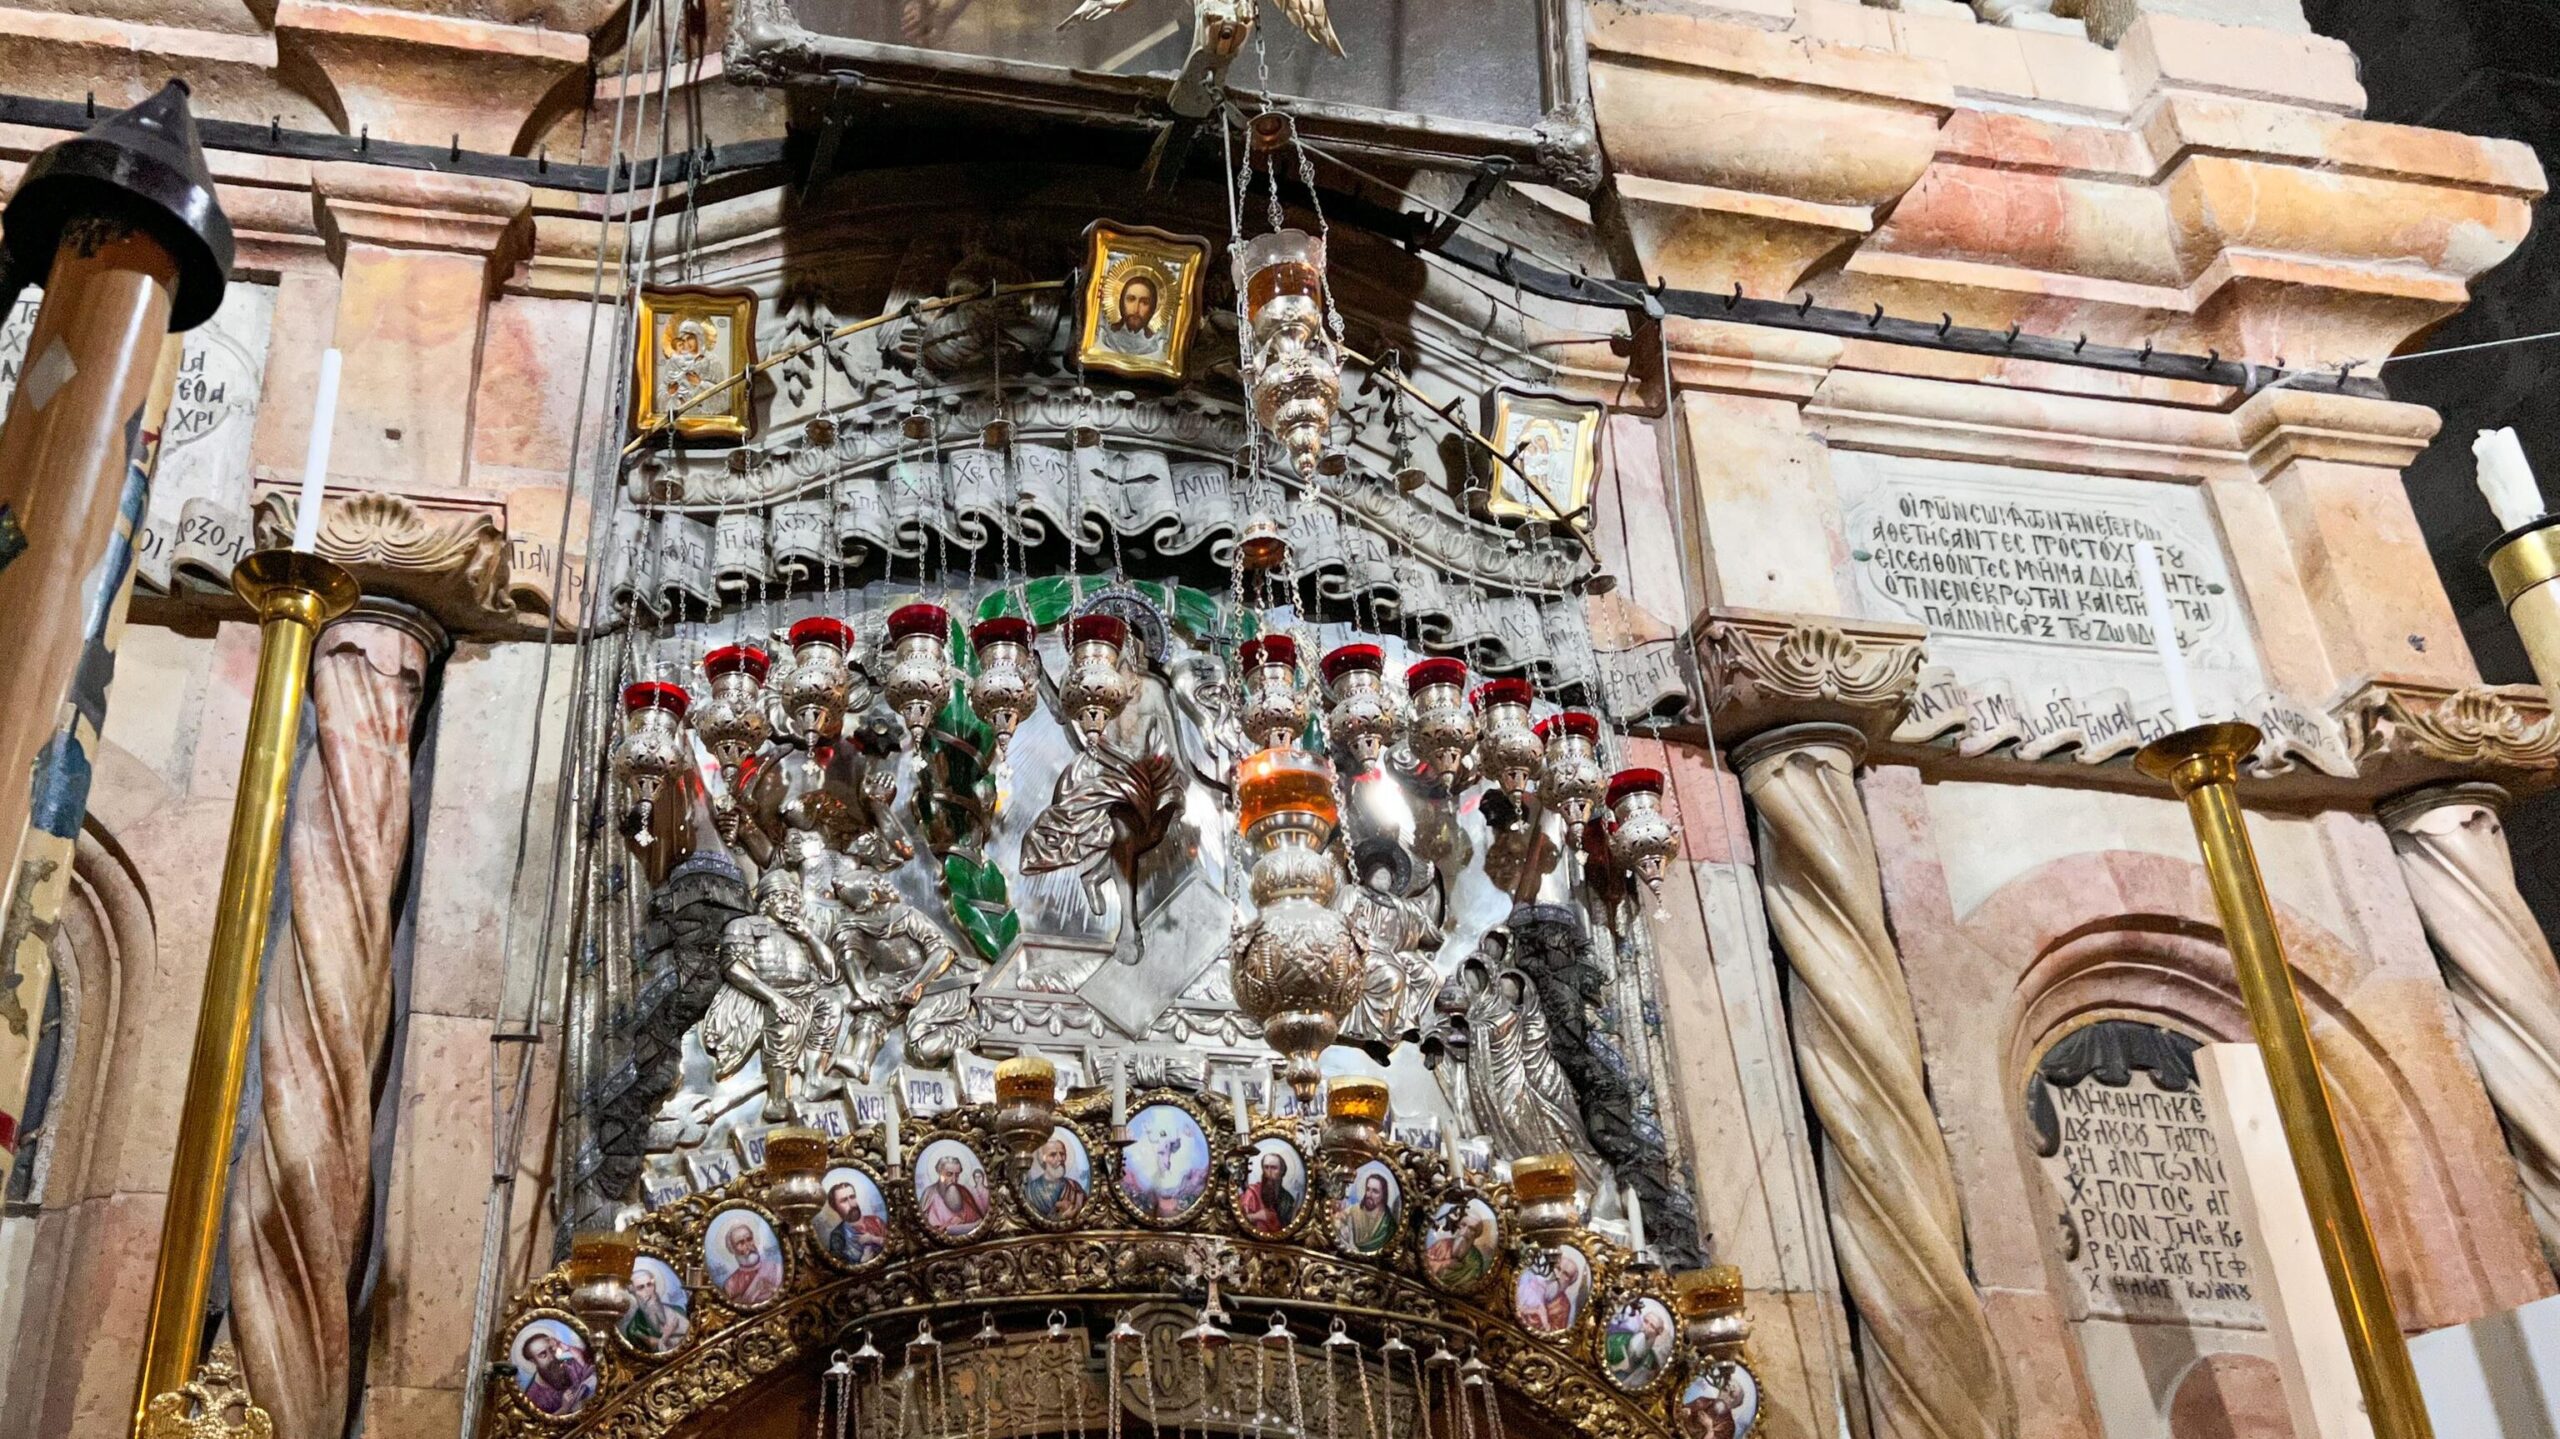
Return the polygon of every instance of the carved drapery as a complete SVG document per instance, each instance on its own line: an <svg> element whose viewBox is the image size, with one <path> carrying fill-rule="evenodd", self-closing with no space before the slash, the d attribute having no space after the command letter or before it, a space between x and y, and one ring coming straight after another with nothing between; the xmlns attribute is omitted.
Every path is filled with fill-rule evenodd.
<svg viewBox="0 0 2560 1439"><path fill-rule="evenodd" d="M262 1087L259 1125L239 1165L229 1218L233 1329L249 1384L285 1435L335 1435L343 1429L348 1400L349 1286L369 1232L374 1081L392 1010L392 901L410 841L411 735L433 650L441 641L423 619L361 608L322 632L311 670L317 750L301 768L288 837L292 943L280 948L264 980L260 1028Z"/></svg>
<svg viewBox="0 0 2560 1439"><path fill-rule="evenodd" d="M1799 1072L1824 1137L1829 1218L1845 1284L1869 1338L1867 1374L1882 1434L1917 1439L2009 1439L2016 1431L2015 1410L1987 1318L1967 1271L1960 1207L1950 1159L1928 1097L1914 1009L1887 925L1875 847L1853 778L1863 742L1856 729L1815 723L1768 733L1735 751L1757 819L1761 883L1775 938L1803 988L1792 1021Z"/></svg>
<svg viewBox="0 0 2560 1439"><path fill-rule="evenodd" d="M2418 792L2381 809L2426 931L2444 958L2447 984L2481 1078L2506 1130L2532 1218L2549 1259L2560 1267L2560 967L2519 891L2498 807L2505 795L2488 785L2458 785Z"/></svg>

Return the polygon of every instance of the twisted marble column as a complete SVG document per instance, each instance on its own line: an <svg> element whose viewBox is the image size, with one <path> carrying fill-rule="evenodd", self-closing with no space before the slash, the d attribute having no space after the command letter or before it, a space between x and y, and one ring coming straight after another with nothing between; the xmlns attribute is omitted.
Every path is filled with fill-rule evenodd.
<svg viewBox="0 0 2560 1439"><path fill-rule="evenodd" d="M310 677L318 745L299 770L288 844L292 939L268 966L259 1021L262 1083L260 1122L237 1168L229 1215L232 1327L249 1385L283 1434L322 1439L342 1433L349 1401L350 1284L362 1262L371 1219L371 1144L375 1079L392 1015L392 903L410 843L411 734L432 653L442 642L431 622L404 609L360 607L320 634Z"/></svg>
<svg viewBox="0 0 2560 1439"><path fill-rule="evenodd" d="M2549 1260L2560 1267L2560 967L2515 884L2512 858L2499 815L2505 792L2484 783L2426 789L2380 807L2426 932L2444 957L2447 985L2481 1079L2505 1128L2530 1212Z"/></svg>
<svg viewBox="0 0 2560 1439"><path fill-rule="evenodd" d="M1987 1318L1967 1270L1959 1202L1950 1159L1929 1103L1913 1005L1887 926L1874 842L1853 781L1864 739L1843 725L1807 724L1770 732L1740 747L1735 755L1757 817L1760 879L1775 938L1802 987L1792 1021L1801 1081L1823 1132L1829 1219L1847 1290L1867 1336L1865 1365L1881 1434L1901 1439L2009 1439L2017 1433L2015 1409Z"/></svg>

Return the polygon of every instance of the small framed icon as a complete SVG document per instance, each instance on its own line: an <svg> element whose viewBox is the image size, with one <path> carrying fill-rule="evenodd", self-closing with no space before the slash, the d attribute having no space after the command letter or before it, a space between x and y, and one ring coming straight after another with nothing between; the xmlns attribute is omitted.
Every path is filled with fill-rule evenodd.
<svg viewBox="0 0 2560 1439"><path fill-rule="evenodd" d="M1077 359L1084 368L1132 376L1180 380L1185 374L1189 344L1198 322L1210 249L1208 240L1146 227L1124 227L1098 220L1086 230L1087 256Z"/></svg>
<svg viewBox="0 0 2560 1439"><path fill-rule="evenodd" d="M1596 480L1599 431L1604 407L1545 392L1498 387L1486 399L1486 434L1510 459L1494 466L1485 508L1494 518L1585 525Z"/></svg>
<svg viewBox="0 0 2560 1439"><path fill-rule="evenodd" d="M736 442L748 439L753 427L752 401L756 297L751 291L675 287L645 290L640 298L632 421L635 433L671 432L678 441Z"/></svg>

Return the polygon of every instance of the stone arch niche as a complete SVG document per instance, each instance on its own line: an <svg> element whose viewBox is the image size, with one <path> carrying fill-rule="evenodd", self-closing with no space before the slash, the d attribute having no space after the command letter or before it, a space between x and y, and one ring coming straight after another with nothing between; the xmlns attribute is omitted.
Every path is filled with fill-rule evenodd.
<svg viewBox="0 0 2560 1439"><path fill-rule="evenodd" d="M2061 858L2018 877L1989 897L1959 926L1983 954L2029 952L2016 969L2003 1035L2004 1113L2061 1335L2103 1439L2211 1439L2224 1434L2290 1434L2261 1302L2249 1278L2234 1279L2230 1202L2208 1190L2211 1115L2193 1078L2192 1053L2202 1043L2248 1040L2250 1030L2200 866L2163 856L2111 851ZM2409 1074L2406 1036L2381 1032L2406 1019L2381 1010L2409 1000L2376 979L2374 963L2326 928L2280 907L2280 925L2404 1325L2427 1328L2493 1307L2487 1263L2464 1236L2470 1195ZM2194 1182L2180 1204L2159 1204L2122 1192L2095 1208L2105 1239L2090 1235L2090 1204L2073 1205L2070 1185L2102 1179L2158 1183L2168 1165ZM2173 1253L2184 1271L2147 1290L2139 1280ZM2076 1145L2065 1134L2074 1119L2084 1123Z"/></svg>

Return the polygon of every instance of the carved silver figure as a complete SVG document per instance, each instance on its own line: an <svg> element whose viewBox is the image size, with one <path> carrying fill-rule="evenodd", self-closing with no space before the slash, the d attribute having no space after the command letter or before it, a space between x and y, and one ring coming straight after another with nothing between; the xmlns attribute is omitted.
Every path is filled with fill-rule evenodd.
<svg viewBox="0 0 2560 1439"><path fill-rule="evenodd" d="M908 1021L926 993L961 964L961 953L942 930L899 895L886 872L866 868L837 892L849 911L834 935L851 979L850 1028L842 1068L866 1083L889 1033ZM920 1037L910 1029L908 1049L911 1058L926 1065L948 1062L947 1051L934 1058L933 1036Z"/></svg>
<svg viewBox="0 0 2560 1439"><path fill-rule="evenodd" d="M1021 844L1021 871L1027 875L1060 872L1078 873L1093 912L1106 912L1109 891L1119 892L1121 921L1114 946L1114 957L1133 965L1140 959L1135 875L1140 857L1162 841L1180 810L1184 788L1175 762L1176 726L1170 689L1151 669L1130 670L1146 663L1142 652L1121 653L1129 627L1116 617L1088 614L1070 621L1077 655L1103 648L1109 652L1072 665L1059 699L1074 722L1070 730L1078 752L1058 774L1050 805L1035 817ZM1096 715L1093 691L1077 689L1077 676L1084 663L1109 666L1118 700L1107 714Z"/></svg>
<svg viewBox="0 0 2560 1439"><path fill-rule="evenodd" d="M1362 965L1362 994L1344 1019L1340 1037L1344 1043L1358 1043L1381 1054L1420 1030L1430 1016L1441 984L1433 959L1445 937L1433 903L1422 897L1407 898L1384 893L1365 882L1352 887L1344 911L1346 926Z"/></svg>
<svg viewBox="0 0 2560 1439"><path fill-rule="evenodd" d="M1462 963L1436 1000L1437 1022L1425 1039L1425 1049L1447 1100L1503 1155L1573 1154L1588 1174L1604 1172L1586 1131L1572 1087L1551 1051L1547 1016L1528 979L1499 960L1506 940L1497 933Z"/></svg>
<svg viewBox="0 0 2560 1439"><path fill-rule="evenodd" d="M792 1119L794 1101L834 1068L847 1005L843 972L829 940L809 923L801 869L776 864L759 880L755 892L757 912L731 921L721 936L720 963L726 985L706 1013L701 1036L717 1077L725 1078L739 1070L751 1055L762 1058L765 1094L762 1115L770 1123Z"/></svg>

